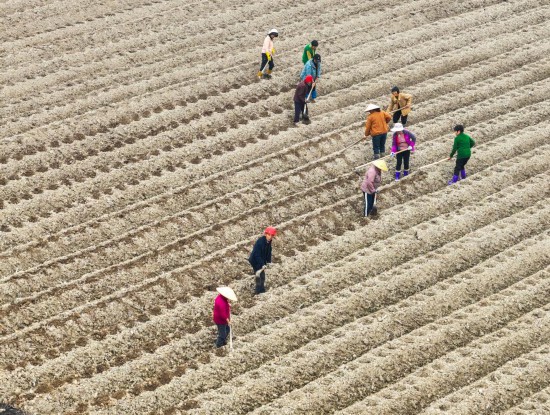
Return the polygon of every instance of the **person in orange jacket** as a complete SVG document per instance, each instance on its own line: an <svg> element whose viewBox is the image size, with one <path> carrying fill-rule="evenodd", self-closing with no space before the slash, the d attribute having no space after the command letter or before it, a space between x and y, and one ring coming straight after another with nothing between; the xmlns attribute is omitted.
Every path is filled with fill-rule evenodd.
<svg viewBox="0 0 550 415"><path fill-rule="evenodd" d="M385 155L385 145L388 129L389 131L388 123L391 119L390 114L381 110L379 106L374 104L369 104L365 111L369 113L367 117L365 128L365 137L372 136L373 152L374 154L373 159L377 159Z"/></svg>

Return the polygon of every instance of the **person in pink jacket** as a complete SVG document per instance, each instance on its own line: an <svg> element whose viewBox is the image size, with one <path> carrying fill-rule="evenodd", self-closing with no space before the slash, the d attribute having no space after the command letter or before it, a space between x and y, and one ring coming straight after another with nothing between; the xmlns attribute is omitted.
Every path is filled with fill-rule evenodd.
<svg viewBox="0 0 550 415"><path fill-rule="evenodd" d="M273 42L274 38L278 37L278 33L277 29L271 29L268 33L264 40L262 48L261 57L261 62L260 69L257 75L259 78L270 79L272 71L274 67L273 55L275 51ZM265 74L263 72L267 64L268 68Z"/></svg>
<svg viewBox="0 0 550 415"><path fill-rule="evenodd" d="M213 314L213 320L218 329L218 334L216 344L216 348L219 348L227 344L227 338L230 332L231 317L229 300L233 301L237 301L237 298L234 292L230 287L223 286L216 289L219 294L214 301Z"/></svg>
<svg viewBox="0 0 550 415"><path fill-rule="evenodd" d="M371 166L366 171L364 179L360 186L361 189L364 195L364 217L376 214L377 210L375 206L375 196L378 191L377 189L381 182L381 171L388 171L388 168L384 160L378 159L373 161Z"/></svg>
<svg viewBox="0 0 550 415"><path fill-rule="evenodd" d="M401 176L401 167L403 162L404 165L403 178L409 174L409 162L411 153L414 153L415 149L416 136L410 131L405 129L401 123L395 123L391 131L393 135L391 153L392 157L396 156L395 180L398 181Z"/></svg>

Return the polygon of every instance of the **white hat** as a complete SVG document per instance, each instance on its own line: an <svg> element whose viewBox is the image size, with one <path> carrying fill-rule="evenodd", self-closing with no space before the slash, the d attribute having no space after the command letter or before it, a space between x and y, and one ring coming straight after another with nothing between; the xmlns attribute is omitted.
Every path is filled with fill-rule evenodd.
<svg viewBox="0 0 550 415"><path fill-rule="evenodd" d="M229 287L226 286L216 287L216 291L224 297L232 301L237 301L237 297L233 290Z"/></svg>
<svg viewBox="0 0 550 415"><path fill-rule="evenodd" d="M388 169L387 165L385 161L381 159L378 159L373 161L373 165L383 171L388 171Z"/></svg>
<svg viewBox="0 0 550 415"><path fill-rule="evenodd" d="M366 106L365 112L371 111L376 109L380 109L380 107L375 104L368 104L367 108Z"/></svg>
<svg viewBox="0 0 550 415"><path fill-rule="evenodd" d="M391 132L396 132L403 131L404 129L403 125L400 123L395 123L392 129L391 128Z"/></svg>
<svg viewBox="0 0 550 415"><path fill-rule="evenodd" d="M277 34L278 36L278 32L277 29L274 28L272 29L268 32L268 36L270 34Z"/></svg>

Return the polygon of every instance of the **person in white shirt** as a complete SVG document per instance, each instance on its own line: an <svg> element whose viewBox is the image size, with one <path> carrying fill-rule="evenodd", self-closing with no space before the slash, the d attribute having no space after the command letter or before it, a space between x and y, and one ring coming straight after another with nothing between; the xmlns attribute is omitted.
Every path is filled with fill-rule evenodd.
<svg viewBox="0 0 550 415"><path fill-rule="evenodd" d="M274 65L273 59L273 55L275 52L273 41L275 37L278 37L278 33L277 29L271 29L264 40L261 56L261 62L260 69L257 75L260 78L270 79L271 75ZM267 64L268 68L264 75L264 70Z"/></svg>

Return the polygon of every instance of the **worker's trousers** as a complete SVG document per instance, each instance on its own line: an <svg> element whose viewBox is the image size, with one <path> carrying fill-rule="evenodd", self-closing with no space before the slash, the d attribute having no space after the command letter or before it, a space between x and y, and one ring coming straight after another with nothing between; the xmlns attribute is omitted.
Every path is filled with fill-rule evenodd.
<svg viewBox="0 0 550 415"><path fill-rule="evenodd" d="M460 171L464 169L466 167L465 166L469 160L469 157L465 158L457 158L454 170L453 175L458 176Z"/></svg>
<svg viewBox="0 0 550 415"><path fill-rule="evenodd" d="M223 346L227 344L227 338L229 334L230 330L230 326L227 324L217 324L218 331L218 335L216 343L216 347L218 348Z"/></svg>
<svg viewBox="0 0 550 415"><path fill-rule="evenodd" d="M255 291L256 294L265 293L265 271L262 271L259 276L255 275L255 280L256 284Z"/></svg>
<svg viewBox="0 0 550 415"><path fill-rule="evenodd" d="M375 198L375 194L371 194L364 192L364 216L367 217L371 212L374 206Z"/></svg>
<svg viewBox="0 0 550 415"><path fill-rule="evenodd" d="M380 153L385 153L385 145L386 141L387 133L383 133L385 134L381 134L373 136L372 137L372 142L373 146L374 158L376 159L380 157Z"/></svg>
<svg viewBox="0 0 550 415"><path fill-rule="evenodd" d="M274 66L273 57L271 57L271 60L268 60L267 55L264 53L262 53L262 59L260 69L260 71L263 71L265 66L269 62L268 68L270 69L268 70L272 70Z"/></svg>
<svg viewBox="0 0 550 415"><path fill-rule="evenodd" d="M404 127L406 124L408 115L402 115L402 113L400 109L393 114L393 123L397 123L401 117L401 123Z"/></svg>

